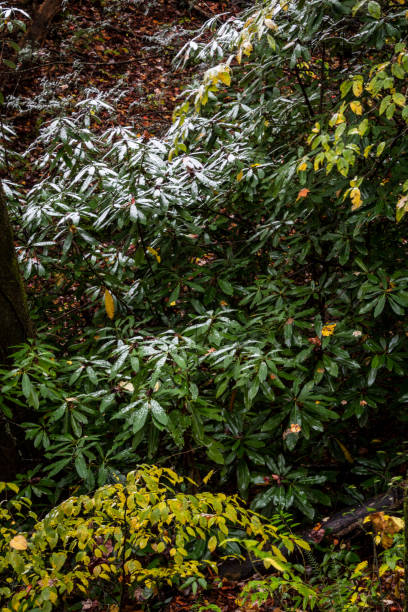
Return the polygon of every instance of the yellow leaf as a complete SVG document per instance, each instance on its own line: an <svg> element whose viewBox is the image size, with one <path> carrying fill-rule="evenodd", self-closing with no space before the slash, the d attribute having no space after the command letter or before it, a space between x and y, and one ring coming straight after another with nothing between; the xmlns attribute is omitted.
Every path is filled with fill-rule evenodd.
<svg viewBox="0 0 408 612"><path fill-rule="evenodd" d="M217 544L217 540L215 536L211 536L208 542L208 548L210 552L214 552L214 551L216 548Z"/></svg>
<svg viewBox="0 0 408 612"><path fill-rule="evenodd" d="M161 262L161 258L157 250L150 246L148 246L147 249L148 252L156 257L157 262L159 263Z"/></svg>
<svg viewBox="0 0 408 612"><path fill-rule="evenodd" d="M226 69L218 74L219 78L224 84L229 85L231 84L231 76L229 67L226 67Z"/></svg>
<svg viewBox="0 0 408 612"><path fill-rule="evenodd" d="M330 323L332 324L327 324L323 326L322 331L322 336L326 337L329 336L333 335L335 329L337 324L335 323Z"/></svg>
<svg viewBox="0 0 408 612"><path fill-rule="evenodd" d="M238 173L236 178L237 182L240 182L242 180L243 176L243 170L241 169L239 173Z"/></svg>
<svg viewBox="0 0 408 612"><path fill-rule="evenodd" d="M379 157L382 153L384 150L386 143L383 141L378 145L376 153L376 157Z"/></svg>
<svg viewBox="0 0 408 612"><path fill-rule="evenodd" d="M390 569L390 567L386 564L388 563L384 563L380 566L379 571L379 575L380 577L383 576L384 573Z"/></svg>
<svg viewBox="0 0 408 612"><path fill-rule="evenodd" d="M157 552L161 553L166 549L166 545L165 542L162 541L158 543L157 548Z"/></svg>
<svg viewBox="0 0 408 612"><path fill-rule="evenodd" d="M211 470L203 479L203 483L205 484L209 483L208 482L211 478L215 472L215 470Z"/></svg>
<svg viewBox="0 0 408 612"><path fill-rule="evenodd" d="M278 562L275 558L271 557L263 558L263 562L266 569L268 569L271 565L281 572L285 572L285 567Z"/></svg>
<svg viewBox="0 0 408 612"><path fill-rule="evenodd" d="M377 535L376 536L376 543L381 542L382 546L386 549L391 547L393 543L393 535L404 529L404 522L401 518L387 515L382 511L370 515L371 522Z"/></svg>
<svg viewBox="0 0 408 612"><path fill-rule="evenodd" d="M352 210L356 210L357 209L361 206L362 202L360 189L358 187L354 187L350 192L350 198L352 202Z"/></svg>
<svg viewBox="0 0 408 612"><path fill-rule="evenodd" d="M354 80L353 83L352 90L353 88L353 93L356 97L360 97L363 91L363 84L361 80Z"/></svg>
<svg viewBox="0 0 408 612"><path fill-rule="evenodd" d="M340 113L335 113L330 120L329 124L332 126L339 125L345 122L345 118L343 113L339 112Z"/></svg>
<svg viewBox="0 0 408 612"><path fill-rule="evenodd" d="M309 551L311 550L310 544L305 541L300 539L296 539L295 541L296 545L306 550L310 550Z"/></svg>
<svg viewBox="0 0 408 612"><path fill-rule="evenodd" d="M324 160L324 155L321 151L316 157L314 161L314 169L316 172L318 171L320 166L323 162Z"/></svg>
<svg viewBox="0 0 408 612"><path fill-rule="evenodd" d="M10 542L10 547L11 547L16 550L21 550L19 551L26 550L28 547L28 543L26 539L23 535L16 535Z"/></svg>
<svg viewBox="0 0 408 612"><path fill-rule="evenodd" d="M353 463L354 462L353 458L351 454L344 444L339 440L336 437L336 440L343 453L345 458L349 463Z"/></svg>
<svg viewBox="0 0 408 612"><path fill-rule="evenodd" d="M360 562L354 569L354 574L360 573L361 571L367 567L368 563L368 561L367 560Z"/></svg>
<svg viewBox="0 0 408 612"><path fill-rule="evenodd" d="M297 170L300 171L305 171L307 168L307 162L303 161L298 167Z"/></svg>
<svg viewBox="0 0 408 612"><path fill-rule="evenodd" d="M253 49L253 47L250 41L245 41L241 46L242 51L245 55L249 56L251 53Z"/></svg>
<svg viewBox="0 0 408 612"><path fill-rule="evenodd" d="M114 317L115 310L114 301L112 296L108 289L105 289L104 297L106 314L112 320Z"/></svg>
<svg viewBox="0 0 408 612"><path fill-rule="evenodd" d="M350 107L353 112L358 115L362 115L363 111L363 108L360 102L358 101L354 101L350 103Z"/></svg>
<svg viewBox="0 0 408 612"><path fill-rule="evenodd" d="M395 516L389 516L388 519L388 533L396 533L400 531L404 528L404 520L399 517Z"/></svg>

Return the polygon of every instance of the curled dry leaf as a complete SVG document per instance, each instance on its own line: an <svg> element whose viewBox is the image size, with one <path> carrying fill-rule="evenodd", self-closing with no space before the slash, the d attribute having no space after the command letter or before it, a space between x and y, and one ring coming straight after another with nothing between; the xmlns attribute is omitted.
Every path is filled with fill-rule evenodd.
<svg viewBox="0 0 408 612"><path fill-rule="evenodd" d="M26 550L28 547L28 543L26 539L23 535L16 535L10 542L10 547L16 550Z"/></svg>
<svg viewBox="0 0 408 612"><path fill-rule="evenodd" d="M390 548L393 543L393 535L404 529L404 521L399 517L386 515L384 512L377 512L367 517L371 522L376 533L380 538L381 543L384 548Z"/></svg>

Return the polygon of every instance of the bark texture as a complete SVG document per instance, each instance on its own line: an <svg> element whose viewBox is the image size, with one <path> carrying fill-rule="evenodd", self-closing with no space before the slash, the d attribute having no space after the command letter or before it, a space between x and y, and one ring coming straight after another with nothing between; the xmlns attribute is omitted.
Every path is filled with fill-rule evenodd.
<svg viewBox="0 0 408 612"><path fill-rule="evenodd" d="M29 26L26 34L23 38L20 45L21 49L29 40L33 44L42 44L50 24L56 15L61 11L62 5L62 0L45 0L39 5L34 3L34 12L32 15L32 20Z"/></svg>
<svg viewBox="0 0 408 612"><path fill-rule="evenodd" d="M6 363L12 348L24 342L31 333L31 327L24 288L14 248L13 235L10 223L3 189L0 182L0 363Z"/></svg>
<svg viewBox="0 0 408 612"><path fill-rule="evenodd" d="M0 365L6 365L14 346L23 343L31 333L31 327L24 288L14 248L13 235L8 214L3 188L0 179ZM16 423L10 423L4 416L0 409L0 425L2 432L0 440L0 480L10 480L14 478L20 467L20 460L18 439L20 435ZM14 417L17 422L22 420L21 409L11 406Z"/></svg>

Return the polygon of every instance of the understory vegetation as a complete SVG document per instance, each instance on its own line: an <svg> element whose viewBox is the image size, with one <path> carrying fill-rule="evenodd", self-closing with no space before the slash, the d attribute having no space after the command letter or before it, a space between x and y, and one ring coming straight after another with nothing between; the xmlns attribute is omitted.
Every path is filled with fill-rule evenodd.
<svg viewBox="0 0 408 612"><path fill-rule="evenodd" d="M321 520L345 508L355 508L390 490L403 498L407 467L408 246L405 215L408 210L408 48L408 7L403 0L266 0L250 3L242 13L213 15L176 53L174 70L194 66L198 74L188 79L167 131L154 134L122 114L121 103L135 96L122 73L108 90L79 86L80 63L68 74L44 83L32 98L13 92L12 77L41 59L42 50L21 44L30 21L26 13L0 1L0 31L5 84L0 97L0 171L2 191L14 229L15 248L25 284L34 333L24 344L12 348L0 371L2 428L13 447L17 469L1 490L0 565L2 609L20 611L170 609L175 591L196 595L199 610L223 609L204 596L221 562L243 560L270 572L239 587L234 608L300 610L403 610L403 522L398 511L367 513L355 542L340 535L322 543ZM29 117L30 135L22 148L19 117ZM147 42L156 46L176 31L166 30ZM108 20L127 3L115 0L108 9ZM92 40L95 30L82 31L83 40Z"/></svg>

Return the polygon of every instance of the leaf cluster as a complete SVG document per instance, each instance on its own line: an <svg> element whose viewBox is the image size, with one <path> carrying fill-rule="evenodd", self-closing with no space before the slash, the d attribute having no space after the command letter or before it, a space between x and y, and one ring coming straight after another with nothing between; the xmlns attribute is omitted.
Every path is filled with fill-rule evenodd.
<svg viewBox="0 0 408 612"><path fill-rule="evenodd" d="M282 545L291 552L297 546L309 547L305 543L245 508L236 497L206 492L191 494L182 491L189 483L168 468L141 466L136 471L130 472L125 480L99 488L93 495L72 496L53 508L40 522L30 508L30 500L24 497L14 498L3 504L1 510L2 528L0 534L0 573L2 580L0 591L2 610L50 612L54 609L76 609L76 605L84 596L101 599L117 609L143 589L145 598L155 595L164 585L179 586L189 577L204 578L205 567L217 568L212 554L218 549L228 555L236 555L241 551L236 542L255 544L266 565L291 574L291 570L278 546ZM228 536L233 532L235 549L231 547ZM17 487L2 483L2 491ZM24 527L24 521L31 521L31 528Z"/></svg>

